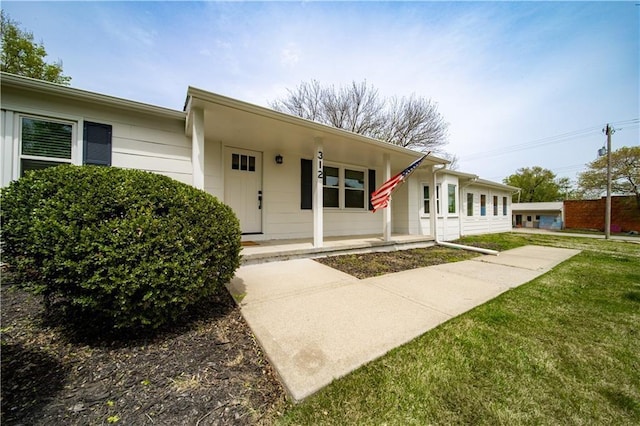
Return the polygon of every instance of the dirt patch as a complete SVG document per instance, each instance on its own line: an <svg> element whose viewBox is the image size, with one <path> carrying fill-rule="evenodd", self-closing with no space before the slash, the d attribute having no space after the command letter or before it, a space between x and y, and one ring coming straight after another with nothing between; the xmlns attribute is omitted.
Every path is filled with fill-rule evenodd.
<svg viewBox="0 0 640 426"><path fill-rule="evenodd" d="M369 253L335 256L315 259L316 261L361 279L412 269L465 260L477 257L477 253L468 251L437 246L427 248L402 251Z"/></svg>
<svg viewBox="0 0 640 426"><path fill-rule="evenodd" d="M225 291L199 308L182 325L153 336L139 336L129 341L120 341L96 336L80 339L71 335L61 326L43 317L43 307L38 299L15 287L3 285L1 290L2 344L1 362L2 372L2 424L54 425L123 424L202 425L225 424L270 424L285 404L285 394L234 302Z"/></svg>

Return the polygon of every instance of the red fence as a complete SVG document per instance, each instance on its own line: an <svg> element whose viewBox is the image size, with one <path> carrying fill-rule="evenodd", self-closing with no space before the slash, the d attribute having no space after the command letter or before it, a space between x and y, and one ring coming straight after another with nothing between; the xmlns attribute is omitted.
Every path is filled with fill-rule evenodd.
<svg viewBox="0 0 640 426"><path fill-rule="evenodd" d="M596 229L602 231L604 230L606 198L604 197L598 200L564 200L564 206L565 228L570 229ZM640 231L640 209L637 204L634 196L612 196L611 221L611 231L614 232Z"/></svg>

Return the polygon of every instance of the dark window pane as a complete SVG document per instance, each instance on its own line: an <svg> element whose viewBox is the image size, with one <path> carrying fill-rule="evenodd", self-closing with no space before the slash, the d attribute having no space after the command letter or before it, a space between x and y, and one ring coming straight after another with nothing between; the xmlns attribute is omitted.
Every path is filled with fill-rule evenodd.
<svg viewBox="0 0 640 426"><path fill-rule="evenodd" d="M49 161L34 160L26 159L21 159L21 176L24 176L25 172L29 170L38 170L56 166L63 164L68 164L70 163L65 163Z"/></svg>
<svg viewBox="0 0 640 426"><path fill-rule="evenodd" d="M254 172L255 170L255 157L253 156L249 156L249 170L250 172Z"/></svg>
<svg viewBox="0 0 640 426"><path fill-rule="evenodd" d="M467 216L473 216L473 202L474 204L473 197L473 193L468 193L467 196Z"/></svg>
<svg viewBox="0 0 640 426"><path fill-rule="evenodd" d="M328 186L339 187L339 169L334 167L325 166L323 169L323 185Z"/></svg>
<svg viewBox="0 0 640 426"><path fill-rule="evenodd" d="M22 118L22 155L28 155L67 159L71 159L72 135L72 125L58 122L52 122L30 118Z"/></svg>
<svg viewBox="0 0 640 426"><path fill-rule="evenodd" d="M84 121L84 137L83 164L88 164L110 166L112 155L112 126L109 125Z"/></svg>
<svg viewBox="0 0 640 426"><path fill-rule="evenodd" d="M503 197L503 216L506 216L507 214L507 197Z"/></svg>
<svg viewBox="0 0 640 426"><path fill-rule="evenodd" d="M345 189L345 208L364 208L364 191L357 190L353 190Z"/></svg>
<svg viewBox="0 0 640 426"><path fill-rule="evenodd" d="M345 169L345 187L348 188L360 189L364 189L364 172Z"/></svg>
<svg viewBox="0 0 640 426"><path fill-rule="evenodd" d="M481 195L480 201L481 207L481 216L486 216L486 195Z"/></svg>
<svg viewBox="0 0 640 426"><path fill-rule="evenodd" d="M240 159L238 154L232 154L232 169L237 170L239 170L239 165Z"/></svg>
<svg viewBox="0 0 640 426"><path fill-rule="evenodd" d="M339 188L329 188L325 187L323 190L323 207L339 207Z"/></svg>
<svg viewBox="0 0 640 426"><path fill-rule="evenodd" d="M497 196L493 196L493 215L496 216L498 215L498 198Z"/></svg>
<svg viewBox="0 0 640 426"><path fill-rule="evenodd" d="M248 164L247 166L248 161L247 160L247 156L245 155L241 155L241 165L240 169L246 171L248 168Z"/></svg>

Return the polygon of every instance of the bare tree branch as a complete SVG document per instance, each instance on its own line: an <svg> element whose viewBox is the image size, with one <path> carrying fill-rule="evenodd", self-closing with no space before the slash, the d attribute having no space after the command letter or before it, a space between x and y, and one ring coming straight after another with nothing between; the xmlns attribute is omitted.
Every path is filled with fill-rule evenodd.
<svg viewBox="0 0 640 426"><path fill-rule="evenodd" d="M284 98L271 103L273 109L288 113L401 146L424 151L428 150L439 151L447 143L448 125L437 110L437 105L429 99L414 96L400 98L380 99L377 90L365 81L361 83L352 82L350 86L337 88L333 86L322 88L318 81L313 80L309 83L301 83L295 90L288 90L288 95Z"/></svg>

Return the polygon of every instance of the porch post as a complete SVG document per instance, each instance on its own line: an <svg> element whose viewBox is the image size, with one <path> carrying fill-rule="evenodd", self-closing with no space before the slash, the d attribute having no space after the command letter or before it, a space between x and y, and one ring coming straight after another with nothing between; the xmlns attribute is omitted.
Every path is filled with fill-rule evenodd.
<svg viewBox="0 0 640 426"><path fill-rule="evenodd" d="M200 189L204 189L204 110L200 108L194 108L191 110L192 116L192 156L193 178L193 187Z"/></svg>
<svg viewBox="0 0 640 426"><path fill-rule="evenodd" d="M323 166L324 158L322 138L315 138L315 149L313 167L313 235L313 246L319 248L323 246Z"/></svg>
<svg viewBox="0 0 640 426"><path fill-rule="evenodd" d="M391 241L391 221L392 219L391 214L392 202L391 199L387 208L382 209L383 213L383 237L384 241ZM387 182L391 177L390 153L383 154L384 166L384 171L383 182Z"/></svg>

